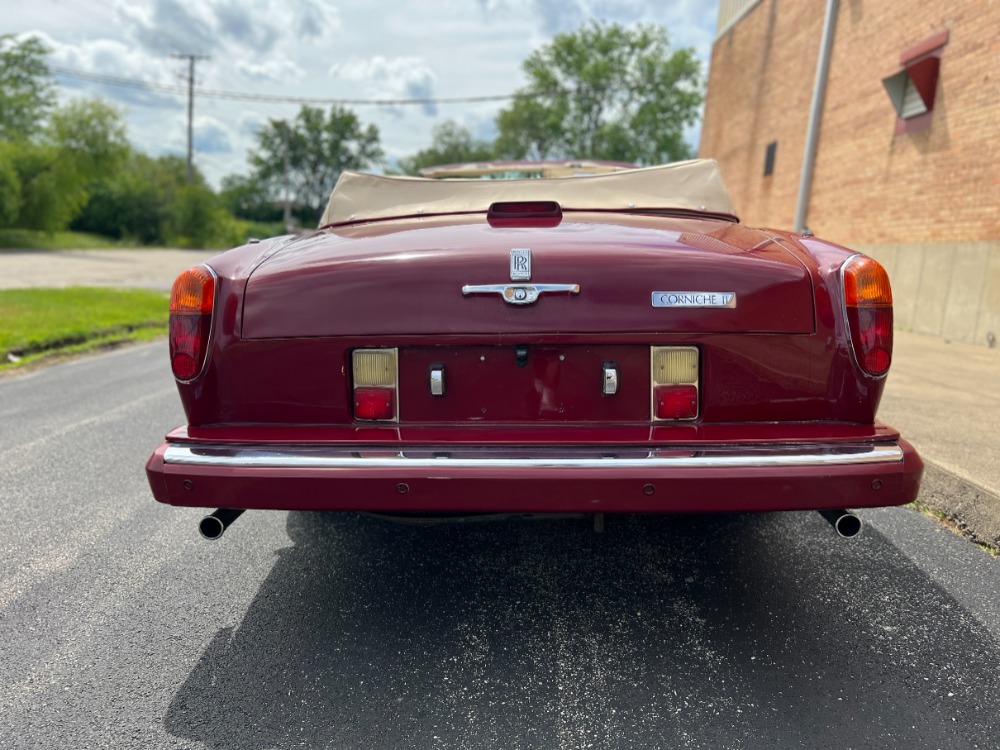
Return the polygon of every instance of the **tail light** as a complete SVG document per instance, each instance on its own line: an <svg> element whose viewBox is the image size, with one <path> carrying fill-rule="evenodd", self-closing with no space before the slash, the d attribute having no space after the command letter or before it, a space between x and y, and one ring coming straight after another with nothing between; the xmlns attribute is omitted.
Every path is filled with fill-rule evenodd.
<svg viewBox="0 0 1000 750"><path fill-rule="evenodd" d="M856 362L865 373L874 376L883 376L890 367L893 338L892 294L887 273L879 263L870 258L858 255L845 262L842 273L847 318Z"/></svg>
<svg viewBox="0 0 1000 750"><path fill-rule="evenodd" d="M396 417L397 389L397 350L393 348L385 349L355 349L352 355L354 415L357 420L386 421L394 421Z"/></svg>
<svg viewBox="0 0 1000 750"><path fill-rule="evenodd" d="M197 265L182 273L174 282L171 293L169 313L169 348L172 370L175 378L183 382L188 382L198 377L204 369L209 348L217 284L214 271L206 265Z"/></svg>
<svg viewBox="0 0 1000 750"><path fill-rule="evenodd" d="M699 409L699 363L698 350L693 347L651 347L651 369L653 401L652 406L654 420L692 420L698 417Z"/></svg>

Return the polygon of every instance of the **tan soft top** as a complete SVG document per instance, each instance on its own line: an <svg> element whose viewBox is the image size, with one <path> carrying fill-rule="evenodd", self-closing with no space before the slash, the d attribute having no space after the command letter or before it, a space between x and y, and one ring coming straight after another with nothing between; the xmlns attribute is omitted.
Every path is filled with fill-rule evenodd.
<svg viewBox="0 0 1000 750"><path fill-rule="evenodd" d="M319 226L349 222L396 218L406 216L485 212L493 202L556 200L564 210L607 210L684 209L736 216L735 211L715 160L692 160L660 166L599 175L544 179L486 180L441 180L407 177L389 177L344 171L337 182Z"/></svg>

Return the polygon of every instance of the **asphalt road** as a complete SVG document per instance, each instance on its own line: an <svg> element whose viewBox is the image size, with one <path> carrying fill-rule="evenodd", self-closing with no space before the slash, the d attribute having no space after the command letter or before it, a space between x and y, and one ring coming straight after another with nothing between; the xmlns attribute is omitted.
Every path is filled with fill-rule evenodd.
<svg viewBox="0 0 1000 750"><path fill-rule="evenodd" d="M868 511L862 536L840 541L817 513L671 518L609 517L602 536L583 520L453 528L403 528L352 515L248 512L215 544L197 537L198 511L159 506L149 495L142 464L167 428L182 421L162 342L68 363L0 382L0 748L275 748L281 747L714 748L997 748L1000 742L1000 561L907 509Z"/></svg>

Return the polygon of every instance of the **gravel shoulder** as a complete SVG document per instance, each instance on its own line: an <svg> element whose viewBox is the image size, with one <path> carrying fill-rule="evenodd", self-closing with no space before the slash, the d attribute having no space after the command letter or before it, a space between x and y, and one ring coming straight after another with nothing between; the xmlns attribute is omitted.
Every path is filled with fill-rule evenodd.
<svg viewBox="0 0 1000 750"><path fill-rule="evenodd" d="M214 255L217 251L172 249L108 249L102 250L4 250L0 253L0 289L46 287L89 286L119 286L169 290L174 279L185 269Z"/></svg>

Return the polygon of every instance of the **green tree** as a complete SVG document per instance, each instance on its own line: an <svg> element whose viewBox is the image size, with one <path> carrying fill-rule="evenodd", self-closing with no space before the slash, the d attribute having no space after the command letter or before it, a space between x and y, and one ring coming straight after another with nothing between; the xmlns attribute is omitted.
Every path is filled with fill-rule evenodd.
<svg viewBox="0 0 1000 750"><path fill-rule="evenodd" d="M0 39L0 139L9 140L25 139L31 136L55 100L54 89L45 59L47 50L39 40L33 37L19 40L12 35L2 35Z"/></svg>
<svg viewBox="0 0 1000 750"><path fill-rule="evenodd" d="M595 21L573 32L556 35L551 42L532 53L522 65L530 84L518 92L521 96L497 115L497 153L510 158L600 158L653 164L687 158L691 151L683 139L684 127L696 122L702 98L701 66L691 49L672 50L664 28L641 24L631 28Z"/></svg>
<svg viewBox="0 0 1000 750"><path fill-rule="evenodd" d="M129 148L120 111L107 103L95 99L74 101L54 111L38 139L22 143L14 160L21 186L21 204L18 224L24 228L54 231L65 228L87 203L91 185L120 166L128 155Z"/></svg>
<svg viewBox="0 0 1000 750"><path fill-rule="evenodd" d="M142 153L131 151L122 167L107 174L89 187L89 201L71 225L72 229L145 244L167 244L172 223L171 219L179 190L186 184L186 163L182 157L165 156L154 159ZM202 175L195 171L196 182L203 183Z"/></svg>
<svg viewBox="0 0 1000 750"><path fill-rule="evenodd" d="M21 189L20 180L15 165L17 145L0 140L0 227L6 227L12 225L16 220L20 212L21 200Z"/></svg>
<svg viewBox="0 0 1000 750"><path fill-rule="evenodd" d="M332 189L342 171L368 168L382 161L383 155L376 125L363 126L352 110L333 105L326 114L319 108L303 106L293 121L270 120L257 135L258 147L248 155L257 179L264 181L273 200L283 200L286 183L296 204L306 207L318 218L325 207Z"/></svg>
<svg viewBox="0 0 1000 750"><path fill-rule="evenodd" d="M399 160L399 167L405 174L418 175L421 169L433 166L470 162L488 161L493 158L493 145L487 142L475 139L471 131L455 122L450 120L436 126L432 132L432 143L428 148L420 151L414 155Z"/></svg>
<svg viewBox="0 0 1000 750"><path fill-rule="evenodd" d="M222 206L235 217L249 221L266 223L271 222L280 222L282 218L282 209L272 198L265 182L253 176L237 175L229 175L222 179L219 196Z"/></svg>

